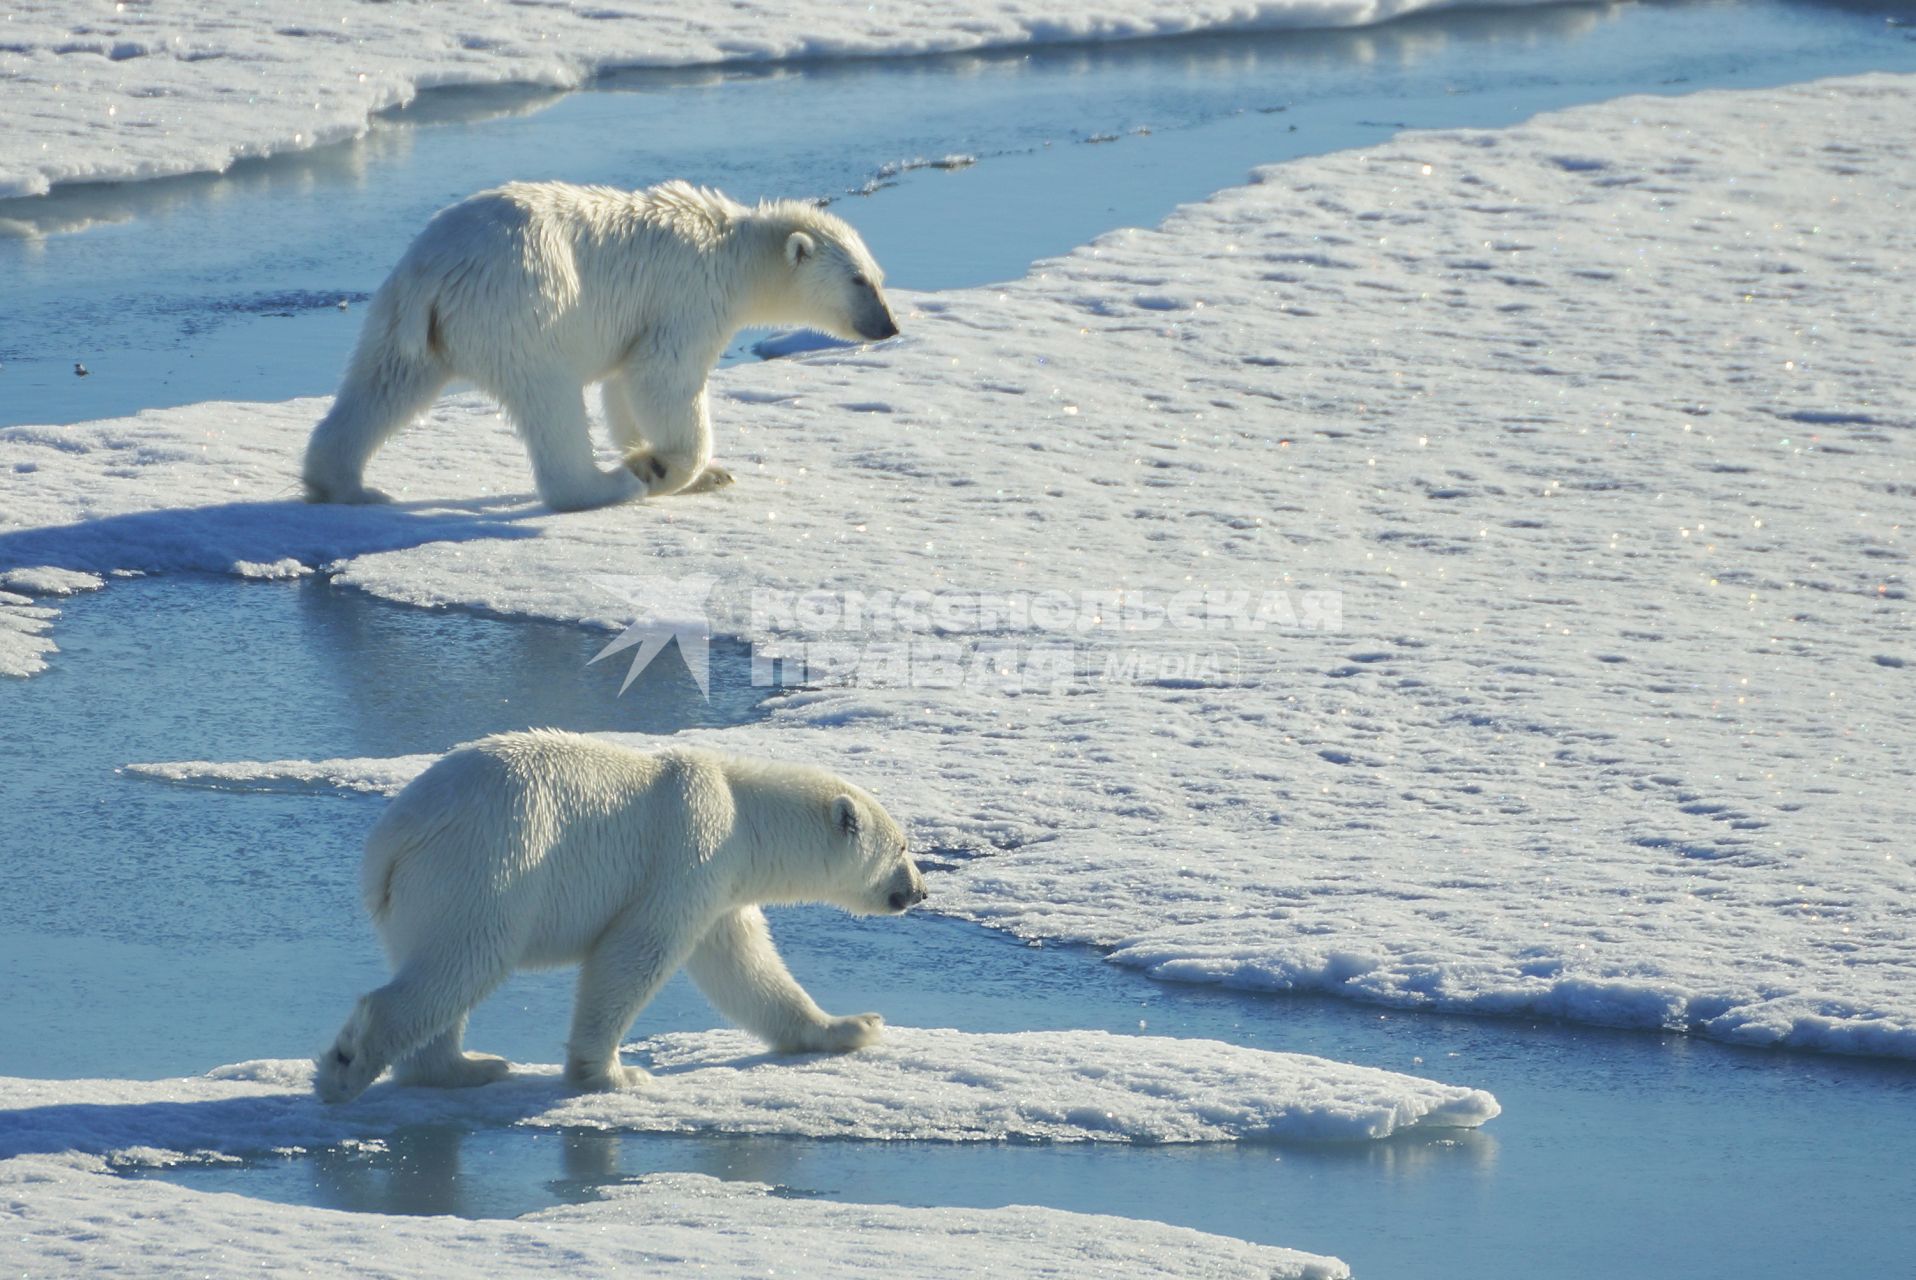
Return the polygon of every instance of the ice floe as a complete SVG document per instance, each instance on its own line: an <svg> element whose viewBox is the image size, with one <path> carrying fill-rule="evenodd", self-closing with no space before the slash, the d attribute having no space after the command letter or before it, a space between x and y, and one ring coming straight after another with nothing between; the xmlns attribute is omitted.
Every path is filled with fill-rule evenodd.
<svg viewBox="0 0 1916 1280"><path fill-rule="evenodd" d="M698 66L839 57L900 56L1073 41L1114 40L1209 31L1369 25L1421 10L1451 7L1455 0L1254 0L1250 3L1107 0L1065 6L1021 0L934 0L851 6L825 3L661 3L651 0L495 4L480 0L443 0L430 6L286 0L266 12L242 0L78 8L61 0L28 0L11 6L0 26L0 197L41 194L57 183L116 181L225 169L237 160L301 150L363 135L375 113L412 102L423 89L452 86L536 85L567 89L608 68Z"/></svg>
<svg viewBox="0 0 1916 1280"><path fill-rule="evenodd" d="M328 1108L312 1094L311 1063L271 1059L219 1068L205 1076L161 1081L0 1079L0 1157L71 1151L112 1157L120 1164L164 1163L174 1153L225 1157L378 1138L400 1125L431 1122L666 1133L713 1133L955 1142L998 1141L1171 1143L1369 1141L1413 1127L1475 1128L1498 1115L1498 1103L1485 1091L1304 1055L1255 1050L1217 1042L1085 1031L996 1034L890 1027L879 1044L850 1055L777 1056L744 1033L728 1030L660 1035L634 1045L632 1057L655 1074L644 1088L608 1094L575 1094L564 1085L555 1066L517 1065L512 1078L480 1089L446 1090L379 1085L352 1105Z"/></svg>
<svg viewBox="0 0 1916 1280"><path fill-rule="evenodd" d="M502 1221L347 1213L190 1190L161 1181L115 1177L97 1157L61 1155L0 1160L0 1191L9 1212L0 1258L10 1269L37 1276L110 1274L224 1276L343 1273L425 1280L460 1274L508 1275L557 1270L576 1275L666 1275L691 1270L710 1276L786 1274L882 1278L1117 1274L1146 1277L1272 1277L1284 1280L1347 1280L1349 1269L1335 1259L1139 1220L1027 1207L968 1209L846 1204L778 1196L770 1186L687 1173L654 1174L607 1191L603 1199Z"/></svg>

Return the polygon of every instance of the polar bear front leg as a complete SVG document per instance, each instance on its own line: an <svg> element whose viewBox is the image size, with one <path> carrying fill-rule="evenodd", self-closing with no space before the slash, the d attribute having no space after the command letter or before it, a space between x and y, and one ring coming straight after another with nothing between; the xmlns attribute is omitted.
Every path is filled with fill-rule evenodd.
<svg viewBox="0 0 1916 1280"><path fill-rule="evenodd" d="M602 384L602 397L609 433L615 445L624 452L626 467L643 480L649 478L664 486L670 478L673 467L648 444L634 407L631 389L624 374L615 374ZM736 477L723 467L708 463L693 479L676 493L687 495L707 492L733 484ZM709 415L704 417L704 430L709 455Z"/></svg>
<svg viewBox="0 0 1916 1280"><path fill-rule="evenodd" d="M713 445L704 375L677 374L648 369L629 369L606 382L608 421L615 439L629 449L624 464L645 485L648 497L704 492L732 483L730 472L710 465ZM619 413L609 407L616 401L622 402Z"/></svg>
<svg viewBox="0 0 1916 1280"><path fill-rule="evenodd" d="M684 960L688 945L640 908L630 908L608 928L582 963L572 1026L567 1047L565 1079L576 1088L605 1091L641 1086L650 1076L641 1068L620 1063L618 1049L635 1017Z"/></svg>
<svg viewBox="0 0 1916 1280"><path fill-rule="evenodd" d="M513 420L527 448L540 498L556 511L573 511L603 506L644 496L647 487L628 467L602 472L595 462L582 386L558 377L497 388L497 395Z"/></svg>
<svg viewBox="0 0 1916 1280"><path fill-rule="evenodd" d="M625 455L645 447L644 433L635 411L625 375L616 371L601 383L602 404L609 434L614 445Z"/></svg>
<svg viewBox="0 0 1916 1280"><path fill-rule="evenodd" d="M877 1041L884 1019L875 1013L835 1017L824 1012L792 976L777 952L762 912L754 906L728 912L706 931L686 963L687 970L703 993L726 1017L781 1052L845 1052Z"/></svg>

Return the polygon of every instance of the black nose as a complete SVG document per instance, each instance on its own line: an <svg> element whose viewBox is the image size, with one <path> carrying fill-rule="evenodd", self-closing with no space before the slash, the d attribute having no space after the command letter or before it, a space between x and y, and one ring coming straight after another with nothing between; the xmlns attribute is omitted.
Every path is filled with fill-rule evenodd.
<svg viewBox="0 0 1916 1280"><path fill-rule="evenodd" d="M891 338L898 335L899 329L891 316L887 315L878 325L875 329L866 335L869 340L877 341Z"/></svg>

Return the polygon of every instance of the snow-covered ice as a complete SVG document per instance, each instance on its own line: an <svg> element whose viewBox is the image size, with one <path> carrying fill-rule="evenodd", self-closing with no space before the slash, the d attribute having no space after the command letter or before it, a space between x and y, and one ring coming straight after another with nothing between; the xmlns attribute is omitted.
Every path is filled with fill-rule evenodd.
<svg viewBox="0 0 1916 1280"><path fill-rule="evenodd" d="M97 575L43 566L0 572L0 675L29 675L45 669L47 656L58 649L51 637L52 626L60 610L34 597L58 597L97 589L105 584Z"/></svg>
<svg viewBox="0 0 1916 1280"><path fill-rule="evenodd" d="M310 1062L245 1062L197 1077L162 1081L0 1079L0 1191L10 1210L0 1264L35 1275L152 1267L219 1275L292 1263L325 1269L380 1240L380 1274L442 1274L480 1259L517 1269L551 1263L550 1250L564 1250L568 1269L588 1272L696 1258L719 1274L744 1274L771 1257L787 1269L830 1258L829 1274L974 1275L998 1265L1005 1273L1078 1275L1116 1267L1125 1274L1345 1276L1340 1262L1142 1221L1094 1218L1047 1209L909 1209L776 1198L769 1187L663 1174L613 1191L607 1200L492 1224L331 1213L112 1177L117 1172L378 1141L402 1125L431 1124L932 1141L1187 1142L1368 1140L1415 1126L1476 1127L1499 1111L1488 1093L1358 1066L1207 1041L1069 1031L992 1035L892 1027L878 1046L845 1056L773 1057L741 1032L665 1034L635 1046L655 1077L641 1090L579 1096L563 1086L556 1067L516 1067L512 1079L475 1090L432 1090L379 1085L350 1107L325 1107L312 1096Z"/></svg>
<svg viewBox="0 0 1916 1280"><path fill-rule="evenodd" d="M198 761L164 762L133 762L126 766L127 772L161 781L216 790L255 791L324 791L393 794L439 758L428 754L374 759L359 758L312 761L230 762ZM632 745L644 745L644 740L630 735Z"/></svg>
<svg viewBox="0 0 1916 1280"><path fill-rule="evenodd" d="M851 6L806 0L802 3L667 4L654 0L542 0L536 3L442 0L431 6L284 0L266 13L243 0L81 7L59 0L23 0L0 18L0 197L40 194L56 183L134 179L227 168L237 159L300 150L364 134L374 113L405 104L429 87L513 84L573 87L608 68L712 65L837 57L900 56L1072 41L1111 40L1200 32L1368 25L1418 11L1451 7L1457 0L1252 0L1248 3L1105 0L1067 6L1023 0L931 0ZM1494 0L1516 6L1539 0Z"/></svg>
<svg viewBox="0 0 1916 1280"><path fill-rule="evenodd" d="M76 571L43 566L36 568L17 568L0 574L0 588L11 592L47 596L62 596L100 589L105 582L97 575Z"/></svg>
<svg viewBox="0 0 1916 1280"><path fill-rule="evenodd" d="M649 1041L651 1068L665 1084L659 1106L647 1099L647 1124L691 1131L712 1127L712 1117L750 1107L756 1115L723 1122L727 1132L788 1133L793 1125L813 1136L956 1141L1013 1138L1052 1141L1204 1142L1241 1140L1342 1141L1384 1138L1413 1125L1473 1128L1498 1115L1498 1103L1486 1092L1307 1056L1246 1049L1222 1043L1086 1031L981 1035L954 1031L892 1028L869 1053L811 1058L795 1068L769 1057L743 1032L662 1035ZM625 1127L624 1109L596 1098L569 1106L555 1121L574 1126Z"/></svg>
<svg viewBox="0 0 1916 1280"><path fill-rule="evenodd" d="M115 1178L98 1157L41 1155L0 1161L0 1191L9 1212L0 1265L33 1276L343 1274L435 1280L448 1275L498 1275L560 1269L576 1275L770 1275L971 1277L981 1274L1260 1277L1335 1280L1349 1276L1348 1268L1334 1259L1138 1220L1036 1208L934 1209L845 1204L777 1196L769 1186L686 1173L655 1174L610 1190L602 1200L496 1221L344 1213L189 1190L156 1180Z"/></svg>
<svg viewBox="0 0 1916 1280"><path fill-rule="evenodd" d="M59 612L57 608L36 604L30 596L0 589L0 673L15 675L30 675L46 669L46 656L58 650L51 637L52 624Z"/></svg>
<svg viewBox="0 0 1916 1280"><path fill-rule="evenodd" d="M476 1090L439 1090L380 1085L350 1106L326 1107L313 1096L311 1063L271 1059L221 1068L200 1077L158 1081L0 1079L0 1105L10 1115L0 1134L0 1158L71 1150L114 1157L123 1163L152 1163L142 1151L242 1156L281 1147L316 1147L385 1135L402 1124L434 1122L667 1133L712 1133L954 1142L999 1141L1178 1143L1246 1141L1363 1141L1385 1138L1412 1127L1475 1128L1498 1115L1498 1103L1484 1091L1303 1055L1254 1050L1213 1041L1083 1031L997 1034L891 1027L877 1045L850 1055L775 1056L744 1033L729 1030L659 1035L634 1046L655 1077L645 1088L609 1094L575 1094L562 1083L557 1066L516 1066L512 1079Z"/></svg>
<svg viewBox="0 0 1916 1280"><path fill-rule="evenodd" d="M600 575L711 576L717 630L748 635L752 592L1209 590L1341 593L1341 629L1206 633L1236 650L1219 676L1061 691L824 686L777 700L767 721L703 735L713 746L824 761L874 786L922 843L973 853L934 886L938 908L1027 937L1082 940L1161 978L1337 993L1395 1005L1682 1028L1737 1042L1916 1057L1916 913L1910 857L1912 688L1906 538L1915 292L1904 286L1916 87L1879 75L1777 90L1634 99L1555 114L1508 131L1410 134L1372 149L1274 167L1149 231L1117 231L1000 289L901 299L906 337L888 345L721 371L714 394L720 454L741 480L723 495L558 517L532 505L523 453L485 405L452 399L379 457L371 479L404 499L391 510L314 509L291 502L294 461L322 402L195 406L93 425L0 432L0 567L216 569L293 560L390 599L624 627L630 607ZM1100 630L1072 638L1095 659L1135 638Z"/></svg>

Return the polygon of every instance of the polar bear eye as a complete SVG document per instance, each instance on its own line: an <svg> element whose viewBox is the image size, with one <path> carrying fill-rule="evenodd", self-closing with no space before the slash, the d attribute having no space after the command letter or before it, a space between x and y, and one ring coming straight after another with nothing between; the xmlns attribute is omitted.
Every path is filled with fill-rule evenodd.
<svg viewBox="0 0 1916 1280"><path fill-rule="evenodd" d="M871 282L863 273L854 275L852 282L856 287L863 288L871 288Z"/></svg>

